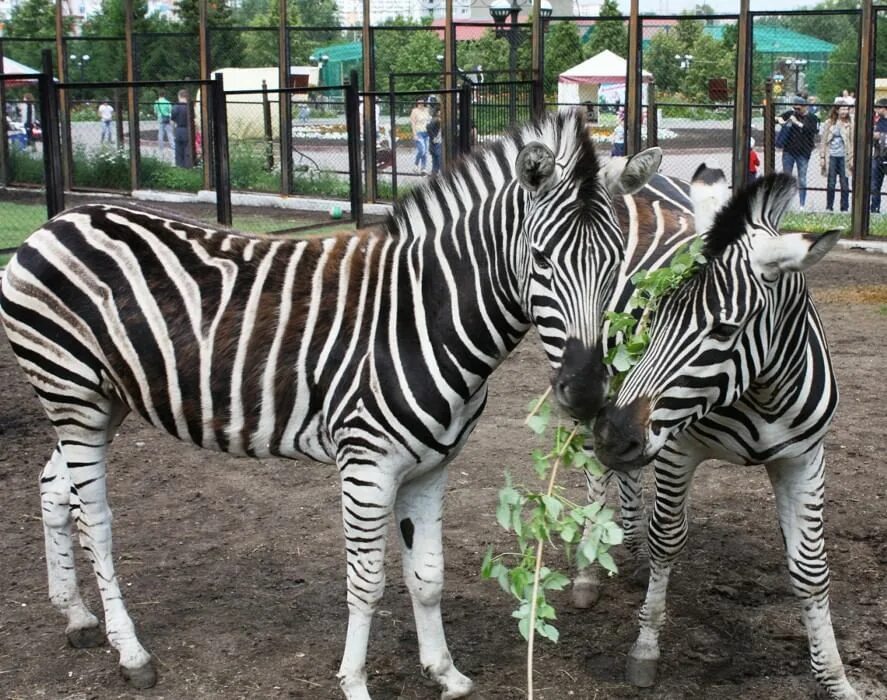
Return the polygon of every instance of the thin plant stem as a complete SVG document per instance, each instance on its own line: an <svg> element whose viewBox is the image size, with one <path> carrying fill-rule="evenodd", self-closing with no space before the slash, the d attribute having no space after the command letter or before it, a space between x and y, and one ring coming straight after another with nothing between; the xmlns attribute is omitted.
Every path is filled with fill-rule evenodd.
<svg viewBox="0 0 887 700"><path fill-rule="evenodd" d="M527 661L527 678L528 700L533 700L534 695L533 672L534 643L537 602L541 571L544 540L540 539L537 544L535 565L529 622ZM569 436L560 447L550 475L546 495L551 496L554 490L558 469L565 450L572 443L573 439L580 430L578 423L573 429Z"/></svg>

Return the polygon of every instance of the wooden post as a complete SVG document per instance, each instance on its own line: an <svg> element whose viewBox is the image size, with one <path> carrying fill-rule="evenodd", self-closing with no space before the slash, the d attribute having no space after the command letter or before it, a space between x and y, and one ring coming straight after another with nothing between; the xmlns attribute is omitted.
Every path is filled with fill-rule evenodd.
<svg viewBox="0 0 887 700"><path fill-rule="evenodd" d="M628 71L626 87L626 100L627 106L625 122L626 134L625 133L626 155L634 155L641 150L641 132L643 119L642 110L642 77L641 73L642 59L642 35L639 11L639 0L630 0L628 64Z"/></svg>
<svg viewBox="0 0 887 700"><path fill-rule="evenodd" d="M775 107L773 91L773 82L771 78L767 78L764 87L765 94L763 114L763 141L764 163L764 174L768 175L775 172Z"/></svg>
<svg viewBox="0 0 887 700"><path fill-rule="evenodd" d="M140 188L140 149L138 103L138 97L136 89L130 84L126 92L128 113L130 168L130 186L133 191ZM136 62L133 35L133 0L125 0L124 6L125 22L124 26L126 58L126 80L131 83L137 79ZM118 149L123 147L123 127L120 105L119 92L115 88L114 95L114 106L116 113Z"/></svg>
<svg viewBox="0 0 887 700"><path fill-rule="evenodd" d="M658 113L657 98L655 82L651 80L647 85L648 104L647 109L647 131L646 148L658 146Z"/></svg>
<svg viewBox="0 0 887 700"><path fill-rule="evenodd" d="M9 184L10 175L9 166L9 154L8 131L6 125L6 119L0 118L0 184L5 187ZM0 107L5 112L7 104L6 85L6 80L0 80ZM4 48L2 36L0 39L0 66L3 65Z"/></svg>
<svg viewBox="0 0 887 700"><path fill-rule="evenodd" d="M364 188L366 200L374 203L377 197L376 176L375 147L376 130L375 125L375 100L371 95L367 94L375 89L374 80L374 36L371 24L371 0L363 0L362 48L363 54L363 62L362 71L364 96L362 103L362 121L361 128L364 135L363 150L363 158L365 166L365 184ZM359 83L353 86L360 104Z"/></svg>
<svg viewBox="0 0 887 700"><path fill-rule="evenodd" d="M735 90L735 110L734 114L732 180L734 193L748 183L748 170L751 130L751 108L753 39L751 18L749 11L749 0L740 0L740 9L737 46L738 50Z"/></svg>
<svg viewBox="0 0 887 700"><path fill-rule="evenodd" d="M454 5L453 0L446 0L445 7L444 42L444 96L442 103L441 127L442 131L442 151L441 156L445 165L453 162L456 152L453 136L456 132L455 129L456 101L454 89L456 85L455 77L457 68L456 61L456 35L453 23L453 13Z"/></svg>
<svg viewBox="0 0 887 700"><path fill-rule="evenodd" d="M292 133L292 98L291 93L285 91L290 88L290 77L291 55L289 41L287 2L281 1L279 5L279 46L278 115L280 154L281 194L288 195L294 192Z"/></svg>
<svg viewBox="0 0 887 700"><path fill-rule="evenodd" d="M73 183L73 152L71 136L69 94L68 90L64 90L62 98L58 100L59 106L59 119L61 131L60 138L60 146L65 150L61 165L62 169L61 177L66 189L70 189ZM56 45L57 73L60 82L64 83L68 81L67 68L67 54L64 38L63 3L59 0L55 4Z"/></svg>
<svg viewBox="0 0 887 700"><path fill-rule="evenodd" d="M213 179L213 170L210 122L209 118L212 95L208 82L204 82L199 86L200 94L200 126L202 133L203 189L208 190L212 187ZM199 16L198 40L199 61L199 79L203 81L209 81L211 76L208 25L208 0L198 0ZM196 148L195 143L196 131L193 119L194 115L193 103L188 107L191 118L192 127L190 131L191 167L195 165Z"/></svg>
<svg viewBox="0 0 887 700"><path fill-rule="evenodd" d="M857 91L856 116L856 130L854 148L855 167L852 176L852 187L851 233L854 238L863 238L868 235L870 223L871 169L873 135L873 87L875 76L875 41L876 29L872 0L865 0L861 3L859 49L859 82Z"/></svg>

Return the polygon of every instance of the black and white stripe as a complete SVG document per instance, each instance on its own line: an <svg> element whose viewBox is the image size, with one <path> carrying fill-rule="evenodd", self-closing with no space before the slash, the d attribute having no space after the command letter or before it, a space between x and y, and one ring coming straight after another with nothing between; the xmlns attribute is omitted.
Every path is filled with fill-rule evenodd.
<svg viewBox="0 0 887 700"><path fill-rule="evenodd" d="M609 468L632 473L652 461L656 486L655 503L647 536L651 572L646 599L640 614L640 634L629 655L628 679L640 687L653 684L660 652L658 638L665 619L665 594L671 568L687 541L687 497L695 468L708 457L745 465L764 464L773 485L794 593L801 599L814 675L831 698L859 699L847 680L837 648L829 614L829 575L823 536L824 438L836 409L838 394L823 330L800 272L822 258L837 241L837 231L822 235L779 235L778 224L795 191L794 179L780 175L763 179L737 195L719 212L705 238L706 265L663 301L652 326L650 347L595 423L595 453Z"/></svg>
<svg viewBox="0 0 887 700"><path fill-rule="evenodd" d="M623 238L581 114L561 113L522 128L429 183L400 204L382 231L304 241L264 239L233 233L131 207L92 204L63 213L32 234L10 264L0 287L0 311L11 344L58 434L58 445L41 478L51 600L68 618L68 638L80 645L99 641L98 622L81 600L73 567L72 519L92 560L103 599L108 639L119 652L122 672L137 688L153 685L156 675L122 602L111 558L111 532L105 485L107 445L126 413L134 410L153 425L191 444L240 455L306 457L338 464L348 567L349 626L339 678L346 698L368 699L364 666L370 620L383 590L388 521L394 512L399 523L407 585L414 602L421 661L450 698L468 694L472 683L454 667L444 638L439 606L443 576L440 518L447 464L461 448L484 408L488 377L533 325L539 332L551 366L556 396L576 416L592 416L602 404L605 382L599 333L602 311L623 255ZM659 163L658 152L628 162L614 182L644 184Z"/></svg>

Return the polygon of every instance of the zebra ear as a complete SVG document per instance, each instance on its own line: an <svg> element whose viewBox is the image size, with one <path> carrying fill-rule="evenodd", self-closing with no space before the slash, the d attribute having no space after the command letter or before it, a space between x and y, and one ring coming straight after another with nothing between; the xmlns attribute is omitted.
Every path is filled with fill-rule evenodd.
<svg viewBox="0 0 887 700"><path fill-rule="evenodd" d="M538 195L543 193L552 187L556 178L555 158L554 153L545 145L539 142L531 142L523 147L519 152L516 163L516 170L519 182L528 192Z"/></svg>
<svg viewBox="0 0 887 700"><path fill-rule="evenodd" d="M633 194L642 188L658 171L662 158L662 150L658 147L653 147L640 152L630 158L620 157L611 158L601 169L600 178L604 185L611 195L626 194Z"/></svg>
<svg viewBox="0 0 887 700"><path fill-rule="evenodd" d="M841 230L831 230L822 234L788 234L775 237L755 237L752 243L752 261L766 275L803 271L821 260L835 245L840 237Z"/></svg>
<svg viewBox="0 0 887 700"><path fill-rule="evenodd" d="M703 162L693 175L690 186L690 197L693 204L696 233L701 234L706 233L711 227L717 213L729 199L729 191L724 172L720 169L707 167Z"/></svg>

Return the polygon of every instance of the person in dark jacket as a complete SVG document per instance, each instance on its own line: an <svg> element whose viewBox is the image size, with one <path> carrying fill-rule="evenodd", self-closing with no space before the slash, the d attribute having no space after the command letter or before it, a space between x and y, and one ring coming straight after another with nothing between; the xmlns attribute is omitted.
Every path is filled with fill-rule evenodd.
<svg viewBox="0 0 887 700"><path fill-rule="evenodd" d="M887 170L887 98L881 98L876 102L875 111L876 120L873 127L873 148L871 166L871 201L870 212L879 213L881 209L881 190Z"/></svg>
<svg viewBox="0 0 887 700"><path fill-rule="evenodd" d="M801 97L795 97L793 101L793 109L782 114L778 119L783 129L790 129L787 141L783 147L782 164L783 173L791 175L795 167L797 171L800 204L803 209L806 202L806 189L807 170L810 158L815 145L815 140L819 130L819 119L809 111L809 107L806 101Z"/></svg>
<svg viewBox="0 0 887 700"><path fill-rule="evenodd" d="M191 140L190 97L188 91L183 89L178 92L178 101L172 108L170 117L174 127L175 163L177 167L190 168L192 164L191 149Z"/></svg>

